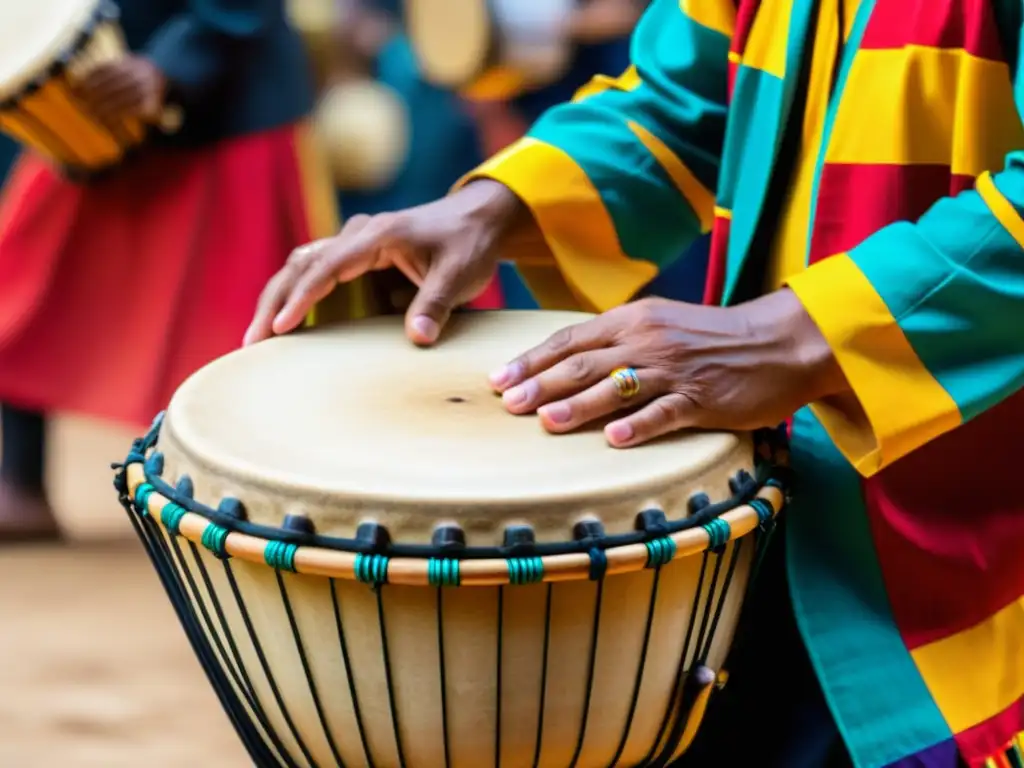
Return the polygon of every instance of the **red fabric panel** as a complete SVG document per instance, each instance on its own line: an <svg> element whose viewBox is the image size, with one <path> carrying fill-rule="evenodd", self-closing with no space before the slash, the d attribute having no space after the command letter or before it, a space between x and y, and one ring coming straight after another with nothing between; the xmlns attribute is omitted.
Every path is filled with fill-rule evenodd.
<svg viewBox="0 0 1024 768"><path fill-rule="evenodd" d="M731 222L730 218L716 217L713 224L709 249L709 258L703 303L709 305L717 305L721 303L723 295L727 263L727 251Z"/></svg>
<svg viewBox="0 0 1024 768"><path fill-rule="evenodd" d="M877 3L865 32L860 49L898 49L910 45L944 48L962 48L974 56L1004 62L1005 57L990 0L897 0Z"/></svg>
<svg viewBox="0 0 1024 768"><path fill-rule="evenodd" d="M1024 538L1024 501L1016 473L1020 472L1019 438L1012 425L1024 423L1024 391L911 454L864 482L865 502L869 512L879 562L890 598L894 620L910 650L976 625L1024 595L1024 560L1019 547ZM930 593L939 599L921 599Z"/></svg>
<svg viewBox="0 0 1024 768"><path fill-rule="evenodd" d="M1016 702L998 715L954 737L969 768L984 768L986 757L1005 752L1010 741L1018 734L1024 731L1024 700ZM1001 763L1000 758L996 758L996 765L1012 768L1012 764L1003 754Z"/></svg>
<svg viewBox="0 0 1024 768"><path fill-rule="evenodd" d="M943 193L955 194L974 185L973 177L951 174L947 165L845 164L827 164L822 168L815 225L808 262L813 264L829 256L847 251L884 226L900 220L915 221L928 210Z"/></svg>
<svg viewBox="0 0 1024 768"><path fill-rule="evenodd" d="M174 390L193 370L237 347L252 314L258 294L292 249L309 239L293 127L287 127L191 151L149 151L111 177L87 187L72 185L37 158L26 157L16 169L0 210L0 399L47 410L70 410L145 426L165 406Z"/></svg>

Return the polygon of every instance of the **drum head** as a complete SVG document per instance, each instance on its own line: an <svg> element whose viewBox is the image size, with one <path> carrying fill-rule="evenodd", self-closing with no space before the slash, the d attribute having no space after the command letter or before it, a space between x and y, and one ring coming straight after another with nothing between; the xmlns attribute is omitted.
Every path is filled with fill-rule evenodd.
<svg viewBox="0 0 1024 768"><path fill-rule="evenodd" d="M620 451L607 446L600 424L575 434L556 436L545 433L535 416L512 417L488 385L487 373L563 327L587 319L582 313L512 311L456 315L443 342L431 350L415 348L404 337L401 318L382 318L297 333L232 353L196 373L177 391L167 413L159 445L167 461L165 476L171 483L186 472L194 483L196 499L214 505L227 494L244 500L253 521L278 526L286 513L308 514L320 533L349 537L362 519L375 519L388 527L393 537L429 542L435 524L456 518L474 544L495 545L507 524L522 520L536 528L538 540L569 540L573 521L591 515L603 520L608 530L630 531L638 511L657 505L671 517L685 517L691 494L706 491L715 502L729 497L728 480L740 469L751 469L752 451L748 438L725 433L681 433L651 445Z"/></svg>
<svg viewBox="0 0 1024 768"><path fill-rule="evenodd" d="M0 49L0 100L15 96L59 58L61 53L74 45L78 35L86 29L98 4L97 0L3 0L0 4L0 35L4 36Z"/></svg>

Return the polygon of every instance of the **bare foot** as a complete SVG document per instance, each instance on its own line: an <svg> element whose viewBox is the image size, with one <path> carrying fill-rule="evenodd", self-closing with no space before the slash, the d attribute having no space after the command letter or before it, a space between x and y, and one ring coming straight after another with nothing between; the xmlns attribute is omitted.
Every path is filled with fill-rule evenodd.
<svg viewBox="0 0 1024 768"><path fill-rule="evenodd" d="M19 543L57 541L61 539L61 531L53 511L43 493L22 489L8 482L0 481L0 545Z"/></svg>

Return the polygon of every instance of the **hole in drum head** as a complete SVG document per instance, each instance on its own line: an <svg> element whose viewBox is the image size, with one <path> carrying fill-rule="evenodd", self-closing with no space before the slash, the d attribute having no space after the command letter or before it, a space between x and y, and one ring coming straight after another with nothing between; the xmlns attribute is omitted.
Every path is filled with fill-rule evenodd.
<svg viewBox="0 0 1024 768"><path fill-rule="evenodd" d="M446 402L455 404L459 404L467 402L466 398L459 396L453 396L446 398Z"/></svg>

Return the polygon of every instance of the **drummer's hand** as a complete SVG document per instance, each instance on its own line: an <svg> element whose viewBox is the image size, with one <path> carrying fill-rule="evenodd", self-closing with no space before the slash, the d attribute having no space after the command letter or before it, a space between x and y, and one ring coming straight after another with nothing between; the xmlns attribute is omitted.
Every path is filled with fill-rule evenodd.
<svg viewBox="0 0 1024 768"><path fill-rule="evenodd" d="M338 284L350 281L372 271L398 267L419 289L406 315L406 333L414 343L426 345L437 340L454 307L474 299L487 285L497 269L499 240L522 214L523 206L509 189L494 181L478 181L439 201L395 213L351 217L337 236L320 240L293 251L283 269L266 285L243 343L250 344L297 328L315 304L330 294Z"/></svg>
<svg viewBox="0 0 1024 768"><path fill-rule="evenodd" d="M564 329L492 375L492 385L501 392L507 409L516 415L538 411L543 426L552 433L570 432L589 422L635 406L639 409L607 424L604 431L608 442L615 447L630 447L682 428L745 430L778 425L805 404L849 389L824 339L793 293L787 289L733 308L706 307L659 299L647 299L616 308L581 324ZM634 367L640 383L639 394L628 400L621 399L609 373L620 367Z"/></svg>
<svg viewBox="0 0 1024 768"><path fill-rule="evenodd" d="M78 85L79 92L100 118L108 120L131 115L146 120L157 120L163 107L167 86L166 78L157 66L145 57L132 55L101 65L88 73Z"/></svg>

